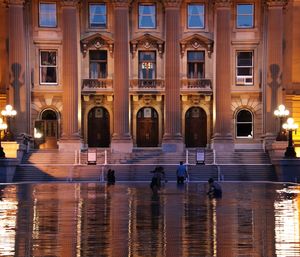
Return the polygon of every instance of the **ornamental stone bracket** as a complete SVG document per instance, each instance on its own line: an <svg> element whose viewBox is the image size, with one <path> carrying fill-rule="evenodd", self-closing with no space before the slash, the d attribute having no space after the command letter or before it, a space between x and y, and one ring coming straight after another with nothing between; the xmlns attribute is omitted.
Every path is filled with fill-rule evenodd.
<svg viewBox="0 0 300 257"><path fill-rule="evenodd" d="M219 8L225 7L227 8L231 6L232 4L232 0L214 0L214 3L215 7L221 7Z"/></svg>
<svg viewBox="0 0 300 257"><path fill-rule="evenodd" d="M289 0L265 0L265 4L269 7L285 7L287 5L288 1Z"/></svg>
<svg viewBox="0 0 300 257"><path fill-rule="evenodd" d="M25 4L25 0L4 0L0 1L0 3L6 4L9 5L23 5Z"/></svg>
<svg viewBox="0 0 300 257"><path fill-rule="evenodd" d="M110 54L113 55L114 45L114 43L112 39L106 36L99 34L101 33L98 33L94 34L85 38L81 39L80 44L81 42L81 50L83 54L84 58L89 48L93 47L97 49L106 48L108 48Z"/></svg>
<svg viewBox="0 0 300 257"><path fill-rule="evenodd" d="M138 38L135 39L130 41L132 57L134 57L137 50L138 49L142 48L147 50L152 49L157 49L158 52L160 57L162 58L164 51L164 41L147 33Z"/></svg>
<svg viewBox="0 0 300 257"><path fill-rule="evenodd" d="M62 7L76 7L80 4L80 0L60 0L60 3Z"/></svg>
<svg viewBox="0 0 300 257"><path fill-rule="evenodd" d="M213 40L198 34L194 34L194 35L188 37L180 41L180 45L181 55L183 57L187 48L192 48L196 50L202 47L206 48L207 52L209 57L211 57L211 53L213 52L213 45L214 41Z"/></svg>

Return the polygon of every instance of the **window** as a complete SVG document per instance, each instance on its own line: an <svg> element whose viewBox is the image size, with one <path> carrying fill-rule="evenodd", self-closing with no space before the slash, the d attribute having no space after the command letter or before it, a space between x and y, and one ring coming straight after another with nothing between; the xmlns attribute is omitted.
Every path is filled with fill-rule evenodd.
<svg viewBox="0 0 300 257"><path fill-rule="evenodd" d="M237 25L236 23L237 28L253 28L254 6L253 4L238 4L237 7L237 20L236 18Z"/></svg>
<svg viewBox="0 0 300 257"><path fill-rule="evenodd" d="M139 7L139 28L156 28L156 10L155 5L150 5L140 4Z"/></svg>
<svg viewBox="0 0 300 257"><path fill-rule="evenodd" d="M205 77L204 68L205 64L205 60L204 59L205 55L204 51L188 51L187 54L187 66L188 64L187 71L187 77L191 79L200 79Z"/></svg>
<svg viewBox="0 0 300 257"><path fill-rule="evenodd" d="M90 28L106 28L107 18L106 9L106 5L104 4L89 4L89 24Z"/></svg>
<svg viewBox="0 0 300 257"><path fill-rule="evenodd" d="M236 120L236 137L249 138L253 138L253 132L252 134L253 128L253 121L252 114L250 111L246 110L241 110L237 113Z"/></svg>
<svg viewBox="0 0 300 257"><path fill-rule="evenodd" d="M39 6L39 26L42 27L46 27L50 28L55 27L57 26L57 22L56 7L56 3L40 3Z"/></svg>
<svg viewBox="0 0 300 257"><path fill-rule="evenodd" d="M204 28L204 5L202 4L188 4L188 28Z"/></svg>
<svg viewBox="0 0 300 257"><path fill-rule="evenodd" d="M57 84L57 52L55 51L40 51L40 83L43 84Z"/></svg>
<svg viewBox="0 0 300 257"><path fill-rule="evenodd" d="M239 51L237 52L236 69L236 84L239 85L253 85L253 52Z"/></svg>
<svg viewBox="0 0 300 257"><path fill-rule="evenodd" d="M156 59L155 52L153 51L140 51L139 54L139 78L142 79L155 79L156 75Z"/></svg>
<svg viewBox="0 0 300 257"><path fill-rule="evenodd" d="M91 50L89 51L90 69L90 77L91 79L106 78L107 76L107 51L105 50Z"/></svg>

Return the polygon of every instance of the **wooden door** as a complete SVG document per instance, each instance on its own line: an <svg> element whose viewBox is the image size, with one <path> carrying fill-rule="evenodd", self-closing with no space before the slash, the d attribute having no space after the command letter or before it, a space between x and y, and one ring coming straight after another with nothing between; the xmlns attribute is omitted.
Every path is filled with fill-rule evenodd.
<svg viewBox="0 0 300 257"><path fill-rule="evenodd" d="M192 107L186 112L185 123L185 139L186 147L206 147L207 141L207 117L205 112L202 108L198 107Z"/></svg>
<svg viewBox="0 0 300 257"><path fill-rule="evenodd" d="M140 110L137 114L137 146L140 147L157 147L158 145L158 115L155 109L154 109L150 107L145 107Z"/></svg>
<svg viewBox="0 0 300 257"><path fill-rule="evenodd" d="M88 146L91 147L109 147L110 143L110 127L109 123L110 123L108 111L106 109L102 107L96 107L91 110L90 111L88 115Z"/></svg>

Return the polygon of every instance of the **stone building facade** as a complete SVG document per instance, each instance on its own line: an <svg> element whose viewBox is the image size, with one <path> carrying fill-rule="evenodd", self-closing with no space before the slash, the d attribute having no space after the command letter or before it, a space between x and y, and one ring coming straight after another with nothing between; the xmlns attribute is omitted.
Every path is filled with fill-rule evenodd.
<svg viewBox="0 0 300 257"><path fill-rule="evenodd" d="M274 140L280 127L273 113L279 104L285 104L296 121L300 121L300 13L300 0L190 0L135 1L119 0L108 1L88 0L83 1L69 0L56 1L52 0L0 0L0 30L0 103L2 107L9 102L19 113L11 123L11 129L15 135L23 132L35 136L36 148L78 149L82 147L109 147L114 151L131 152L134 147L161 147L165 151L181 151L186 147L209 147L222 151L230 151L237 148L256 149L268 148Z"/></svg>

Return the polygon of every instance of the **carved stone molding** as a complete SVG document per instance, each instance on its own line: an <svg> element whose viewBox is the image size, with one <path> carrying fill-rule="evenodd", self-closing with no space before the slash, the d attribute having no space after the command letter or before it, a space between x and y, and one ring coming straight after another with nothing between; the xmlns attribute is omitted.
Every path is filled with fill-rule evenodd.
<svg viewBox="0 0 300 257"><path fill-rule="evenodd" d="M157 49L160 57L162 57L164 52L164 41L160 39L149 34L144 34L144 35L140 37L135 39L130 42L131 48L132 57L134 57L137 50L137 49L141 49L141 48L146 50L151 49Z"/></svg>
<svg viewBox="0 0 300 257"><path fill-rule="evenodd" d="M61 0L60 3L62 7L76 7L80 4L80 0Z"/></svg>
<svg viewBox="0 0 300 257"><path fill-rule="evenodd" d="M195 34L182 40L180 42L181 56L183 57L187 48L192 48L196 50L202 47L204 47L207 51L209 57L211 57L211 53L213 52L213 40L198 34Z"/></svg>
<svg viewBox="0 0 300 257"><path fill-rule="evenodd" d="M6 0L2 1L2 2L6 3L5 2L9 5L24 5L25 1L26 0L9 0L5 1Z"/></svg>
<svg viewBox="0 0 300 257"><path fill-rule="evenodd" d="M7 0L0 0L0 7L7 7L8 5Z"/></svg>
<svg viewBox="0 0 300 257"><path fill-rule="evenodd" d="M181 4L182 0L163 0L163 5L164 3L165 8L179 8Z"/></svg>
<svg viewBox="0 0 300 257"><path fill-rule="evenodd" d="M214 3L215 7L231 7L232 3L232 0L214 0Z"/></svg>
<svg viewBox="0 0 300 257"><path fill-rule="evenodd" d="M112 0L112 2L115 8L116 7L129 7L129 1L127 0Z"/></svg>
<svg viewBox="0 0 300 257"><path fill-rule="evenodd" d="M265 0L266 5L269 7L279 6L284 7L287 5L288 1L289 0Z"/></svg>
<svg viewBox="0 0 300 257"><path fill-rule="evenodd" d="M107 37L100 34L101 33L97 33L95 34L94 34L81 40L81 50L83 54L83 56L85 56L89 48L93 47L97 49L108 48L110 54L112 55L113 53L114 45L113 40Z"/></svg>

